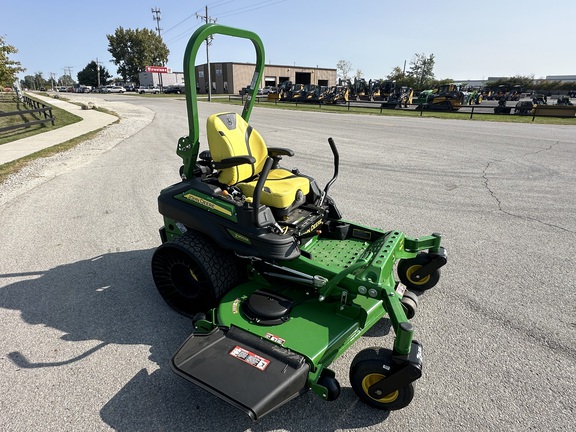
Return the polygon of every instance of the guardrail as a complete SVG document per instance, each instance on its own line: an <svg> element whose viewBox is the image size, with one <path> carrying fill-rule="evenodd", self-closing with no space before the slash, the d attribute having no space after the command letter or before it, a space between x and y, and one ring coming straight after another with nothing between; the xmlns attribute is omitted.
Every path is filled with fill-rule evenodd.
<svg viewBox="0 0 576 432"><path fill-rule="evenodd" d="M353 108L357 108L378 109L381 114L385 110L417 111L421 117L428 113L432 114L445 113L464 115L468 115L471 120L476 115L513 115L532 116L532 122L537 117L576 118L576 106L546 105L541 105L529 111L525 114L513 114L515 106L505 107L505 110L494 110L498 106L481 104L473 105L463 105L456 111L433 109L420 109L422 104L390 104L386 101L362 101L350 100L343 103L331 103L327 104L321 101L290 101L274 99L270 101L266 95L258 95L256 98L256 103L263 101L267 103L282 104L288 104L323 107L340 107L349 111ZM237 100L244 103L246 95L229 95L229 101Z"/></svg>
<svg viewBox="0 0 576 432"><path fill-rule="evenodd" d="M46 105L27 96L23 96L22 102L23 100L24 105L32 107L32 109L4 113L0 113L0 117L5 117L29 114L41 113L44 118L8 126L0 128L0 132L3 132L20 128L26 128L37 124L41 124L49 122L54 126L55 124L55 118L52 113L53 107Z"/></svg>

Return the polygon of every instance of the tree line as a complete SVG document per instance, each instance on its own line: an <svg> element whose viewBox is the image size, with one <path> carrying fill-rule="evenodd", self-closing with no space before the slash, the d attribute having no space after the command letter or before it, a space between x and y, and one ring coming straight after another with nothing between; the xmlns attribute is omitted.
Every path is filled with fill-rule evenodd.
<svg viewBox="0 0 576 432"><path fill-rule="evenodd" d="M158 34L149 29L126 29L120 27L115 30L114 34L106 35L108 42L108 50L112 56L112 61L117 67L117 73L121 78L123 82L131 82L139 84L139 73L144 70L146 66L163 66L168 62L169 49ZM6 43L4 37L0 37L0 84L4 87L12 87L17 75L25 70L20 63L9 59L9 55L19 52L16 48ZM77 75L78 84L94 87L108 84L113 77L106 68L94 60L88 63ZM47 88L53 86L70 86L76 83L70 74L65 74L59 77L45 77L42 72L35 72L34 74L25 76L21 83L25 88L36 89Z"/></svg>
<svg viewBox="0 0 576 432"><path fill-rule="evenodd" d="M112 35L106 35L108 42L108 50L123 82L132 82L139 85L139 74L147 66L164 66L168 60L169 50L160 35L149 29L125 29L119 26ZM433 54L416 53L409 64L408 69L397 66L383 79L413 88L417 91L436 88L453 80L448 78L436 79L434 72L435 58ZM494 86L503 85L513 86L518 85L525 89L552 90L574 90L576 83L536 79L532 76L515 76L489 83ZM10 59L10 55L19 52L16 48L8 44L3 36L0 36L0 84L2 88L12 86L17 74L25 71L20 62ZM111 83L112 76L106 67L95 61L91 61L77 75L77 82L82 85L94 87ZM25 88L38 89L54 86L72 86L76 82L71 75L63 75L59 77L46 77L40 72L36 72L32 75L26 75L21 83ZM340 60L336 66L339 76L345 80L351 78L352 64L345 60ZM357 69L354 77L361 78L363 73Z"/></svg>
<svg viewBox="0 0 576 432"><path fill-rule="evenodd" d="M435 59L434 54L427 55L423 53L417 53L410 62L407 70L398 66L394 67L390 73L381 80L391 81L395 81L398 85L410 87L416 91L420 91L428 89L435 89L439 87L443 84L451 83L455 80L448 78L436 79L434 72ZM564 82L534 78L534 76L524 76L518 75L513 77L501 78L488 84L491 87L497 87L502 85L513 87L518 85L525 89L546 91L557 90L572 90L576 89L576 82ZM345 80L353 78L350 75L353 68L351 62L344 60L340 60L337 64L337 72L340 77ZM356 70L355 78L362 78L362 74L360 70Z"/></svg>

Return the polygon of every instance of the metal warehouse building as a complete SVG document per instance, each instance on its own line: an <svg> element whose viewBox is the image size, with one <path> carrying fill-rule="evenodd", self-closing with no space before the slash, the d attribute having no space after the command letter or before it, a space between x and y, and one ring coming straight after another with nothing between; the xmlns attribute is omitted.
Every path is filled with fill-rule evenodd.
<svg viewBox="0 0 576 432"><path fill-rule="evenodd" d="M312 67L277 65L266 65L264 71L264 75L260 86L276 86L283 82L288 80L297 84L311 84L331 86L336 84L337 78L336 69L331 69L316 67ZM253 63L235 63L231 62L221 63L210 63L210 67L212 86L212 92L216 93L233 94L237 94L243 87L247 87L251 82L255 66ZM207 93L208 88L207 84L208 76L206 64L195 66L196 79L199 93Z"/></svg>

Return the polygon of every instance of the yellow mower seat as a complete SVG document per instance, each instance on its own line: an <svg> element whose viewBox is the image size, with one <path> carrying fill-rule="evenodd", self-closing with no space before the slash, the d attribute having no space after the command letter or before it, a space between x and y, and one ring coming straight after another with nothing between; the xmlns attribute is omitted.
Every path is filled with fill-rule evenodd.
<svg viewBox="0 0 576 432"><path fill-rule="evenodd" d="M255 163L247 163L220 170L218 178L219 182L230 186L234 185L240 188L243 194L249 198L253 197L258 177L269 155L268 150L260 134L255 130L239 115L235 113L218 113L210 116L207 121L207 134L210 153L214 162L220 162L224 159L240 156L250 156L255 159ZM308 179L297 175L285 169L277 168L271 170L264 185L261 196L261 204L280 209L287 208L307 195L310 189L310 183Z"/></svg>

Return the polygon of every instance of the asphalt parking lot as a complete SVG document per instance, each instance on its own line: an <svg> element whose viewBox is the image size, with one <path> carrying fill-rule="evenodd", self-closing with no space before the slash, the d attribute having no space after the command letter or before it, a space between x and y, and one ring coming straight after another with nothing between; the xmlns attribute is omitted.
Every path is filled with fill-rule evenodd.
<svg viewBox="0 0 576 432"><path fill-rule="evenodd" d="M171 373L168 359L192 330L190 322L166 306L154 287L150 271L150 257L160 241L157 231L162 222L155 203L159 190L178 181L179 158L175 154L177 139L188 131L183 100L127 97L123 95L86 95L90 98L127 101L151 112L151 124L111 146L91 145L37 165L33 189L23 186L19 194L0 195L0 374L0 430L243 431L365 431L572 430L576 403L576 300L574 258L576 251L576 175L572 166L576 159L575 126L563 126L302 112L254 108L251 123L271 146L292 148L297 155L283 163L312 175L324 186L332 174L332 159L326 139L333 136L340 151L340 176L330 192L346 219L386 229L399 229L414 237L439 231L450 256L438 286L420 296L420 308L414 320L417 338L424 345L424 375L418 383L413 403L401 411L386 413L369 408L357 400L348 381L348 365L355 354L365 347L392 345L385 319L332 365L344 390L335 402L325 402L309 392L255 423L224 403ZM200 127L210 113L238 109L227 105L200 103Z"/></svg>

